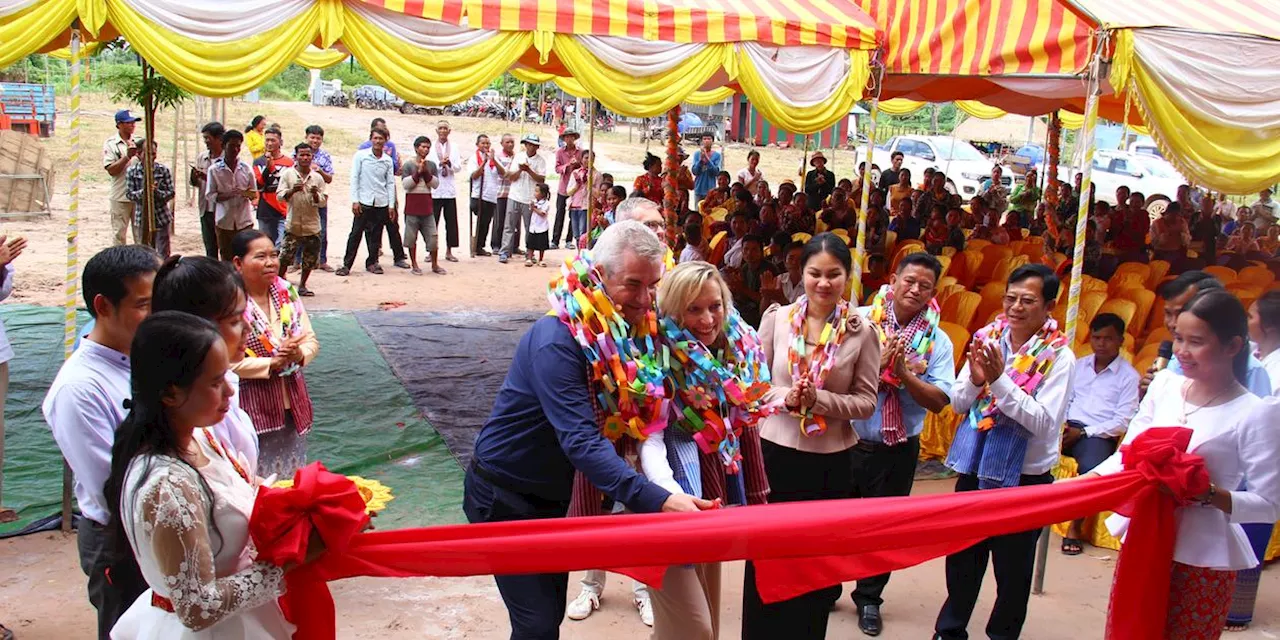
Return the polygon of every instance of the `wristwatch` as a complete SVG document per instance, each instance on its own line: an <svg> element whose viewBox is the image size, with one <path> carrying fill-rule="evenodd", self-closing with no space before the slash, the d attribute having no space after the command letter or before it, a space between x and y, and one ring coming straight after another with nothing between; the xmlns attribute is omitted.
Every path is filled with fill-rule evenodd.
<svg viewBox="0 0 1280 640"><path fill-rule="evenodd" d="M1204 499L1199 502L1203 506L1211 506L1214 498L1216 494L1216 489L1214 485L1210 484L1208 491Z"/></svg>

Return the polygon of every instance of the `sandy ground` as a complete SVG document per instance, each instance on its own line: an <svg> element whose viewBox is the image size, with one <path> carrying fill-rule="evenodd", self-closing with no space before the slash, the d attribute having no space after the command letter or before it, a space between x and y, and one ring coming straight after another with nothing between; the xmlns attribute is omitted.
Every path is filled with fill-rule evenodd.
<svg viewBox="0 0 1280 640"><path fill-rule="evenodd" d="M334 584L341 638L504 638L508 633L505 611L490 577L458 579L356 579ZM449 276L418 276L390 267L389 255L382 261L387 273L379 277L358 269L346 278L316 272L311 283L318 296L308 303L312 308L373 309L384 303L403 303L405 309L540 309L550 271L468 257L465 245L456 252L462 262L447 264ZM92 637L94 612L84 596L85 580L78 567L74 539L56 532L0 542L0 620L25 640ZM377 114L387 118L395 143L407 153L416 134L434 134L435 118L294 104L230 104L231 121L246 122L257 112L282 125L289 146L298 141L306 124L319 123L327 129L326 146L334 156L338 177L331 191L330 262L339 262L351 221L346 173L354 146L365 137L369 119ZM1090 548L1085 556L1067 559L1057 553L1054 538L1045 595L1032 598L1024 637L1033 640L1101 638L1115 554ZM44 221L6 223L2 233L27 236L31 244L18 263L17 285L10 301L47 305L63 304L66 257L67 171L70 156L69 117L60 115L59 137L46 141L60 168L52 218ZM82 261L109 243L110 227L106 214L107 177L98 161L101 142L112 133L111 115L118 106L90 96L86 102L84 143L86 166L82 190L79 242ZM941 559L899 573L887 587L884 638L926 638L946 593ZM636 638L648 636L631 606L629 581L614 576L609 582L602 609L585 622L565 622L561 631L567 639ZM600 167L629 186L644 154L644 142L628 143L626 126L614 133L596 135ZM1254 629L1231 637L1246 640L1280 638L1280 573L1266 572ZM742 563L726 565L722 601L723 638L739 636ZM189 254L202 252L196 215L180 188L175 251ZM466 156L472 152L476 133L516 132L518 126L495 121L453 118L454 138ZM799 151L766 149L761 166L773 185L795 174L802 158ZM854 610L846 596L832 616L828 637L859 637ZM995 594L990 576L970 630L978 638ZM730 146L725 167L733 173L745 165L746 147ZM918 483L916 493L948 491L950 482ZM840 177L850 173L851 151L836 159L835 169ZM162 116L158 131L172 132L172 120ZM171 155L167 134L162 135L162 159ZM551 129L539 129L544 141L554 140ZM198 150L198 141L191 146L191 159Z"/></svg>

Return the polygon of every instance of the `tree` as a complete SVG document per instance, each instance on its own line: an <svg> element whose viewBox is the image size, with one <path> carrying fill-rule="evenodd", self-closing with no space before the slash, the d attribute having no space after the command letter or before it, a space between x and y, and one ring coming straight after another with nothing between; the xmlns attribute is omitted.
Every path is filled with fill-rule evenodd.
<svg viewBox="0 0 1280 640"><path fill-rule="evenodd" d="M141 233L146 244L152 244L155 221L154 183L153 166L155 157L151 148L155 142L155 115L159 109L175 108L191 97L189 93L165 78L139 56L140 67L116 67L108 71L108 76L103 79L112 92L112 99L118 101L128 101L141 106L144 114L144 136L147 142L143 148L144 178L144 194L142 218L143 226ZM116 49L128 46L122 38L107 45L104 49Z"/></svg>

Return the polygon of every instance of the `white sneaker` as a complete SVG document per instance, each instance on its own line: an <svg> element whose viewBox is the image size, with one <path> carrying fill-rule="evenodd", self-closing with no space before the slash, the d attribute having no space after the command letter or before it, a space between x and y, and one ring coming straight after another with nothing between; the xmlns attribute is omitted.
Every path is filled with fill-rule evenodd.
<svg viewBox="0 0 1280 640"><path fill-rule="evenodd" d="M642 622L648 627L652 627L654 623L654 617L651 602L649 598L636 598L634 602Z"/></svg>
<svg viewBox="0 0 1280 640"><path fill-rule="evenodd" d="M597 609L600 607L600 596L589 590L584 589L576 598L567 605L566 614L569 619L577 621L586 619Z"/></svg>

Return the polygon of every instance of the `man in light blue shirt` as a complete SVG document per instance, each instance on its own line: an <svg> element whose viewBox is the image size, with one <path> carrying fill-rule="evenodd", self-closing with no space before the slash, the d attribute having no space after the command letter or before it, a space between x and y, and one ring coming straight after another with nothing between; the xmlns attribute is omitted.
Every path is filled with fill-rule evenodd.
<svg viewBox="0 0 1280 640"><path fill-rule="evenodd" d="M704 134L701 139L701 148L693 154L691 170L695 178L694 183L694 199L690 207L696 210L697 205L716 185L717 178L722 170L722 155L712 149L714 138L711 134Z"/></svg>
<svg viewBox="0 0 1280 640"><path fill-rule="evenodd" d="M381 235L389 219L394 219L397 214L396 174L398 170L392 156L385 148L389 135L386 129L376 128L370 134L371 147L357 151L353 159L351 174L351 198L354 221L347 243L343 266L335 274L339 276L348 276L355 260L361 237L365 238L367 248L366 269L373 274L382 274L383 270L378 263L378 254L381 248ZM392 247L397 266L409 267L404 258L402 245L395 243Z"/></svg>
<svg viewBox="0 0 1280 640"><path fill-rule="evenodd" d="M939 327L936 310L929 311L942 269L940 262L931 254L920 252L903 257L887 285L873 295L871 305L858 309L879 331L882 343L881 376L875 413L868 420L852 422L860 440L851 451L854 497L909 496L912 487L920 446L919 438L929 411L940 411L949 404L948 391L955 382L955 363L952 343L945 331ZM883 602L882 594L891 574L883 574L858 581L852 597L859 614L859 628L868 635L880 635L882 624L879 609ZM919 347L931 342L932 347Z"/></svg>

